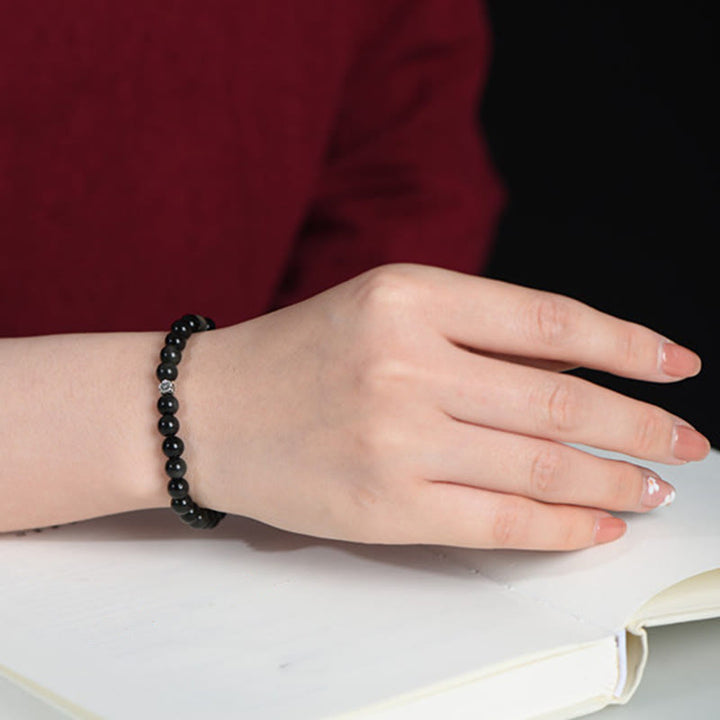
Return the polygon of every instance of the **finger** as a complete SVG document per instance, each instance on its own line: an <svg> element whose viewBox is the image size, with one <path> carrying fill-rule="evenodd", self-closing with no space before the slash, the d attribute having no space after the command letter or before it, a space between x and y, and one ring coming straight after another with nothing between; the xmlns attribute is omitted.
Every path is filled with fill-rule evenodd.
<svg viewBox="0 0 720 720"><path fill-rule="evenodd" d="M467 486L444 483L429 483L417 495L414 508L421 534L419 542L473 548L502 548L548 550L574 550L617 539L624 533L626 526L622 520L600 511L571 506L546 504L515 495L503 494Z"/></svg>
<svg viewBox="0 0 720 720"><path fill-rule="evenodd" d="M626 377L663 382L669 382L697 374L700 370L700 359L695 353L672 342L646 327L605 314L578 301L559 295L492 280L429 268L421 268L427 275L427 287L431 294L427 303L427 315L441 333L453 342L491 352L556 360L609 372Z"/></svg>
<svg viewBox="0 0 720 720"><path fill-rule="evenodd" d="M462 421L540 438L582 444L624 453L636 457L668 463L678 463L705 458L710 448L708 441L679 418L655 406L625 396L577 377L519 365L468 353L448 345L448 357L443 366L447 369L436 385L439 406L449 415Z"/></svg>
<svg viewBox="0 0 720 720"><path fill-rule="evenodd" d="M556 442L527 437L455 421L448 418L441 430L435 432L433 443L426 446L442 448L442 452L428 453L426 466L428 479L472 486L479 488L529 497L547 503L567 504L616 511L645 512L674 501L675 489L649 469L627 462L602 458Z"/></svg>

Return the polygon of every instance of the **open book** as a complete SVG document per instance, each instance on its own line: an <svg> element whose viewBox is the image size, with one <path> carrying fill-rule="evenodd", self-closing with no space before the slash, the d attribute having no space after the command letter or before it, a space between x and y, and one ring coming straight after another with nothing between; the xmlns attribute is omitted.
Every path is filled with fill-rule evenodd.
<svg viewBox="0 0 720 720"><path fill-rule="evenodd" d="M435 547L385 547L326 541L285 533L246 519L229 517L213 532L201 533L185 527L167 510L136 512L24 535L0 535L0 674L74 717L131 718L357 718L572 718L630 698L642 675L647 649L645 626L720 616L720 452L699 464L655 468L678 488L676 504L645 515L629 515L629 533L615 543L572 553L461 550Z"/></svg>

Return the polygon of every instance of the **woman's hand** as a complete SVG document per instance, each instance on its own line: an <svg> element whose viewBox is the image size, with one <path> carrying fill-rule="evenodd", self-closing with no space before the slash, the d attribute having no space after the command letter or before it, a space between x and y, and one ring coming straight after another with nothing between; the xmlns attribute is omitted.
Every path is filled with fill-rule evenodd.
<svg viewBox="0 0 720 720"><path fill-rule="evenodd" d="M573 549L611 540L623 534L625 524L605 511L645 511L664 503L673 489L653 473L631 463L598 458L562 443L580 443L668 464L704 458L709 442L682 420L662 410L556 370L579 365L647 381L670 382L698 373L700 358L646 328L604 314L565 297L424 266L394 265L373 270L307 301L248 322L194 338L184 360L181 403L191 491L198 504L255 518L272 525L305 534L370 543L423 543L478 547Z"/></svg>

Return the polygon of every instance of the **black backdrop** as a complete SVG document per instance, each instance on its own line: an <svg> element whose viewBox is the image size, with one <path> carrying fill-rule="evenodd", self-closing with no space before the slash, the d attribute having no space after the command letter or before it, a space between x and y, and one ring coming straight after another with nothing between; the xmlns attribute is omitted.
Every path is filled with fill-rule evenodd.
<svg viewBox="0 0 720 720"><path fill-rule="evenodd" d="M720 325L716 320L720 306L720 270L715 252L718 235L718 115L714 108L718 93L717 60L714 47L717 10L712 2L660 3L550 1L538 4L490 0L489 7L495 40L494 60L480 115L496 164L507 185L510 202L501 225L488 276L567 294L613 314L640 322L699 352L705 364L700 377L672 386L641 383L588 372L583 375L633 396L659 404L688 420L720 447Z"/></svg>

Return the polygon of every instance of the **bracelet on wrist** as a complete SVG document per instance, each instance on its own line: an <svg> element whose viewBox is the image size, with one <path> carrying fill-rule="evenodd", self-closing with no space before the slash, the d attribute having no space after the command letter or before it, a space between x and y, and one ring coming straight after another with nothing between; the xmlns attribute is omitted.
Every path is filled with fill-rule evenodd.
<svg viewBox="0 0 720 720"><path fill-rule="evenodd" d="M201 507L192 500L188 481L185 476L187 469L186 463L183 459L184 443L178 435L180 424L176 414L179 408L179 402L175 395L175 381L178 376L178 367L188 339L195 333L215 329L215 324L212 319L198 315L186 314L172 324L169 334L165 338L165 344L160 353L161 362L156 369L156 377L160 382L158 388L161 394L156 404L161 416L158 422L158 430L163 437L162 450L167 459L165 463L165 471L169 478L167 489L171 498L170 507L185 524L197 529L212 529L226 516L223 512Z"/></svg>

